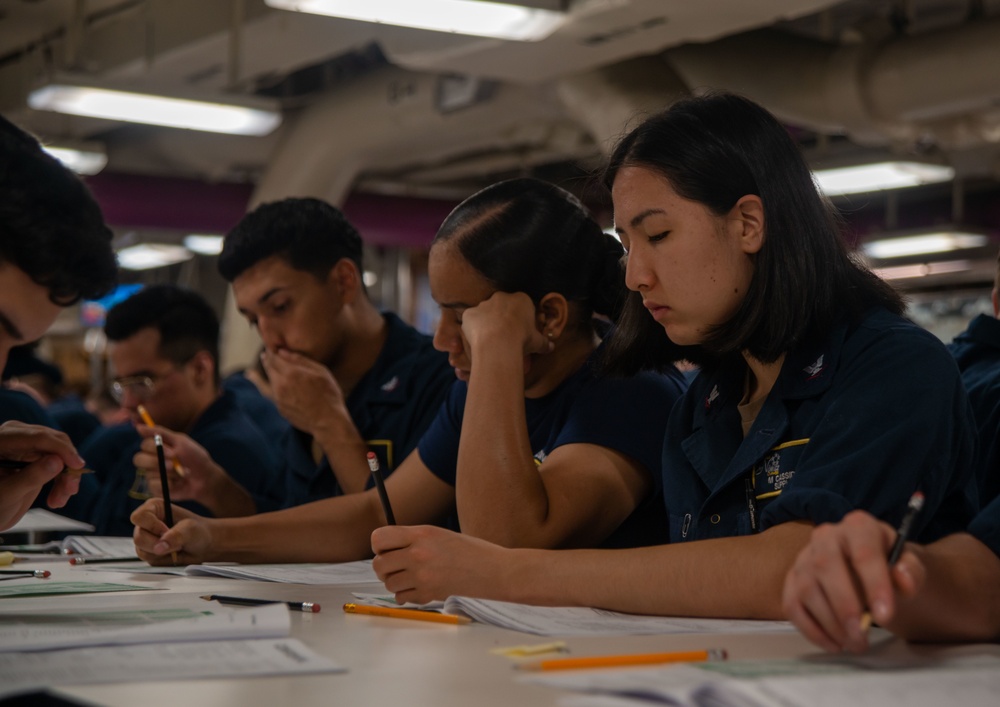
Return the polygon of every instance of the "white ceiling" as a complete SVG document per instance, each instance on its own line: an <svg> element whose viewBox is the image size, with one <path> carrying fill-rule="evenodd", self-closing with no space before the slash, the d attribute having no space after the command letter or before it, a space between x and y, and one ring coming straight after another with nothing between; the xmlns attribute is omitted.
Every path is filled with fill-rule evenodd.
<svg viewBox="0 0 1000 707"><path fill-rule="evenodd" d="M0 0L0 111L48 140L87 139L106 144L112 172L178 176L197 180L254 182L256 200L309 194L340 202L351 189L412 194L459 196L498 177L529 172L557 178L594 169L625 123L685 92L709 86L740 91L760 101L787 122L815 164L877 153L905 154L954 163L967 190L996 190L1000 166L1000 0L519 0L526 5L567 8L568 22L543 42L523 43L466 37L272 10L260 0ZM35 112L25 108L26 93L55 74L69 74L115 84L182 95L187 92L261 95L280 101L286 115L282 128L266 138L229 137Z"/></svg>

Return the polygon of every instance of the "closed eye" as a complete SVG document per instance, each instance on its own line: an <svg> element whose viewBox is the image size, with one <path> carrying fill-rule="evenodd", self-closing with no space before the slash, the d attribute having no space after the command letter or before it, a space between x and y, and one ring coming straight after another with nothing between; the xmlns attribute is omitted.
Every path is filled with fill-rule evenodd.
<svg viewBox="0 0 1000 707"><path fill-rule="evenodd" d="M647 240L651 243L655 243L660 241L666 238L670 233L670 231L664 231L664 232L654 235L649 236Z"/></svg>

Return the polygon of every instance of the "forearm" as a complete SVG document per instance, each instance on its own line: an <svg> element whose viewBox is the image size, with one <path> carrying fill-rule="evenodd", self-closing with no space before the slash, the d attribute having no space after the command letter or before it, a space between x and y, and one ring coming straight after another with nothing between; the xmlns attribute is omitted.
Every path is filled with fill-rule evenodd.
<svg viewBox="0 0 1000 707"><path fill-rule="evenodd" d="M971 536L963 533L950 536L923 548L914 549L926 568L926 582L913 598L899 597L895 616L886 627L907 640L926 641L990 641L1000 637L1000 559L984 545Z"/></svg>
<svg viewBox="0 0 1000 707"><path fill-rule="evenodd" d="M365 491L370 472L366 460L368 446L358 431L346 408L340 407L313 430L314 438L323 451L344 494L353 494Z"/></svg>
<svg viewBox="0 0 1000 707"><path fill-rule="evenodd" d="M783 619L781 598L784 579L798 552L808 541L812 524L785 523L758 535L717 539L626 550L579 550L552 552L533 550L511 550L509 559L499 571L503 575L496 584L498 598L534 604L591 606L637 614L755 619Z"/></svg>
<svg viewBox="0 0 1000 707"><path fill-rule="evenodd" d="M209 520L212 543L207 555L211 561L234 561L246 563L339 562L363 559L371 556L370 533L383 522L372 492L318 501L289 509L246 517Z"/></svg>
<svg viewBox="0 0 1000 707"><path fill-rule="evenodd" d="M254 515L257 511L256 504L247 490L227 474L223 472L213 476L206 486L206 492L203 498L198 500L217 518L233 518Z"/></svg>
<svg viewBox="0 0 1000 707"><path fill-rule="evenodd" d="M546 521L548 510L548 498L533 457L525 416L523 363L519 351L511 352L495 349L473 352L475 367L469 383L459 446L455 493L458 516L464 533L506 546L521 546L525 532L529 535Z"/></svg>

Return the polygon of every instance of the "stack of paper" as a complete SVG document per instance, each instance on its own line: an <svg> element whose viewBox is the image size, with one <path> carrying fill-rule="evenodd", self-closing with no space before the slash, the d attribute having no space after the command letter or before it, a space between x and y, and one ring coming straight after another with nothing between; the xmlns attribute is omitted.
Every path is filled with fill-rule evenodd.
<svg viewBox="0 0 1000 707"><path fill-rule="evenodd" d="M467 616L477 621L504 628L544 636L671 634L700 633L788 632L794 630L789 622L686 618L635 615L585 607L543 607L507 602L452 596L445 601L422 605L406 605L417 608ZM390 595L353 593L361 602L389 606L399 606Z"/></svg>
<svg viewBox="0 0 1000 707"><path fill-rule="evenodd" d="M520 681L562 689L610 696L619 707L649 705L651 700L677 706L752 707L881 707L890 704L924 707L954 704L966 707L995 707L1000 689L1000 656L973 656L930 664L921 660L908 669L866 667L860 662L836 661L827 662L794 660L755 661L737 661L654 668L585 670L523 676ZM594 697L578 700L565 700L561 704L574 707L596 704Z"/></svg>
<svg viewBox="0 0 1000 707"><path fill-rule="evenodd" d="M9 613L0 615L0 697L52 685L179 679L335 672L344 670L287 635L290 631L289 611L284 604L271 604L250 609L184 609L58 613L43 614Z"/></svg>

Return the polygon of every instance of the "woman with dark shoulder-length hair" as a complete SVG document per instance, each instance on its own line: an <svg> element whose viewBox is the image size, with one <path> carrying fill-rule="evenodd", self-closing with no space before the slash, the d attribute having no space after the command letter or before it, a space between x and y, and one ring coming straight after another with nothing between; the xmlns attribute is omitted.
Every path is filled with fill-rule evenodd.
<svg viewBox="0 0 1000 707"><path fill-rule="evenodd" d="M902 303L894 291L852 258L842 242L837 223L791 138L773 115L751 101L726 93L682 100L634 129L616 147L604 176L614 204L616 228L628 252L625 280L632 294L607 354L611 367L628 373L658 360L688 358L700 364L701 372L670 414L664 448L663 483L671 545L618 551L551 552L503 549L425 528L386 528L373 534L376 571L399 600L423 601L459 594L533 603L590 605L638 613L758 618L780 618L782 582L789 567L817 524L837 520L855 507L897 523L913 490L922 489L929 503L914 530L917 537L931 540L958 529L972 516L976 501L970 472L975 443L969 408L955 365L940 341L901 317Z"/></svg>
<svg viewBox="0 0 1000 707"><path fill-rule="evenodd" d="M659 486L663 436L670 409L686 387L683 378L669 362L660 362L665 373L648 371L625 379L598 375L601 340L594 314L616 320L626 293L621 274L622 245L603 231L574 196L555 186L535 179L514 179L488 187L457 206L438 231L429 254L429 287L441 311L433 345L447 354L458 378L443 406L417 446L384 483L395 519L402 524L446 522L455 510L463 533L507 546L552 548L651 545L666 539L666 524ZM322 500L285 510L241 518L207 519L176 508L174 528L164 526L162 499L153 499L133 514L137 552L150 563L167 563L176 551L182 561L304 562L357 560L371 555L370 533L387 521L375 489L366 492Z"/></svg>

